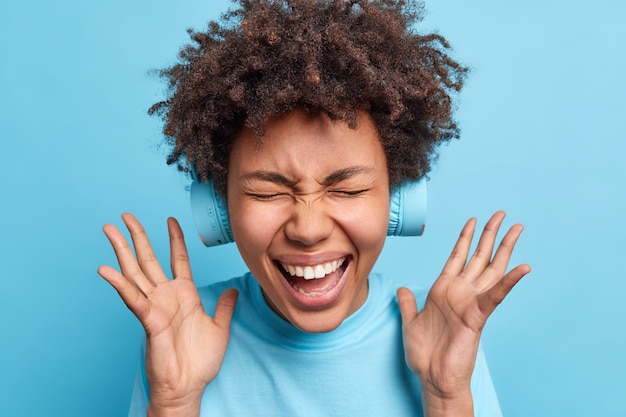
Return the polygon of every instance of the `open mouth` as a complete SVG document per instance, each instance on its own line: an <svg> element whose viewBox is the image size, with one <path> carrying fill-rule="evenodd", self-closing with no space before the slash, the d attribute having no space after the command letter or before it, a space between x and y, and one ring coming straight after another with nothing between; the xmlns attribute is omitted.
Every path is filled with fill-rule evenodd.
<svg viewBox="0 0 626 417"><path fill-rule="evenodd" d="M287 282L294 290L303 295L313 297L324 295L333 289L341 280L351 260L351 257L344 257L333 261L315 265L292 265L277 261L275 261L278 268Z"/></svg>

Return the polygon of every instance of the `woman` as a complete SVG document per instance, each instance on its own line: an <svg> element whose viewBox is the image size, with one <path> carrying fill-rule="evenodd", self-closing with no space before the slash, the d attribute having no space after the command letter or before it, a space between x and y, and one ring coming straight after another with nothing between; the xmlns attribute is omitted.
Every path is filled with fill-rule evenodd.
<svg viewBox="0 0 626 417"><path fill-rule="evenodd" d="M524 264L506 273L509 258L523 227L516 225L509 230L492 258L496 235L505 214L499 211L489 221L470 260L468 254L476 222L473 218L465 225L448 261L418 313L414 292L406 288L395 290L392 280L371 273L387 234L390 190L427 174L437 144L459 135L451 115L450 91L460 89L466 70L446 54L447 44L439 35L417 35L412 28L421 10L411 1L240 1L240 8L211 23L206 33L191 32L195 45L182 50L181 62L161 72L172 88L168 99L153 106L150 112L162 115L173 149L167 162L195 170L202 181L210 181L227 202L233 237L250 274L197 290L193 284L182 233L175 219L169 219L173 281L163 274L140 223L129 213L122 216L135 246L136 257L120 232L110 224L104 228L120 263L121 273L105 265L98 271L117 291L146 329L145 381L135 390L132 415L168 416L221 415L290 416L413 415L442 416L501 415L479 344L480 334L488 317L518 281L531 270Z"/></svg>

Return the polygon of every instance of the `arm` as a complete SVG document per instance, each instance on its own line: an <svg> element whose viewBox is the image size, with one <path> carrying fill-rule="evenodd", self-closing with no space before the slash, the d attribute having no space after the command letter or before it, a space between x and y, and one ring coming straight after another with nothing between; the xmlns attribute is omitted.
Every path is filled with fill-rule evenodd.
<svg viewBox="0 0 626 417"><path fill-rule="evenodd" d="M487 223L472 257L468 260L469 251L475 228L475 219L468 220L441 274L434 284L421 311L418 311L414 295L405 287L398 290L398 299L401 311L406 359L408 365L421 381L423 389L422 396L425 415L429 417L456 416L473 416L473 402L470 383L482 330L488 318L517 282L531 270L525 263L506 273L512 251L523 229L521 225L513 225L502 240L496 252L492 257L496 236L504 217L504 212L497 212Z"/></svg>
<svg viewBox="0 0 626 417"><path fill-rule="evenodd" d="M122 273L108 266L101 266L97 272L115 288L126 305L140 321L146 332L146 372L150 387L150 400L148 411L149 417L184 416L198 416L203 391L219 372L226 350L229 336L230 321L235 307L237 291L227 290L218 301L214 317L208 316L204 310L192 279L183 234L177 222L172 218L168 219L168 227L170 236L172 280L167 278L156 259L146 234L140 223L131 214L123 214L123 220L130 233L135 250L136 257L130 246L118 229L111 225L104 226L104 231L114 250Z"/></svg>

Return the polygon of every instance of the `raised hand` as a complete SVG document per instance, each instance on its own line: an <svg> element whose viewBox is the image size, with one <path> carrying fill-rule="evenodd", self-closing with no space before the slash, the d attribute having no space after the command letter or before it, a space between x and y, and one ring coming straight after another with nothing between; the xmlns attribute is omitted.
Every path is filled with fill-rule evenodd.
<svg viewBox="0 0 626 417"><path fill-rule="evenodd" d="M512 226L502 240L495 254L493 252L496 236L504 218L504 212L496 212L487 223L472 257L467 260L477 220L472 219L467 222L441 274L432 287L423 308L418 312L414 295L406 288L398 289L398 300L401 311L406 360L408 365L419 377L423 387L424 408L432 411L426 415L449 415L444 412L450 410L450 415L472 415L471 404L470 382L482 330L489 316L520 279L531 270L527 264L518 265L510 271L506 272L513 248L524 227L520 225Z"/></svg>
<svg viewBox="0 0 626 417"><path fill-rule="evenodd" d="M136 253L135 257L129 243L114 225L106 225L103 229L114 250L122 273L109 266L101 266L97 272L115 288L124 302L140 321L145 329L147 338L146 353L146 367L151 397L150 407L151 415L166 415L173 412L179 415L197 415L202 394L205 388L219 372L228 344L230 323L237 297L236 290L228 290L219 298L213 319L205 313L192 278L183 234L176 220L169 217L168 226L170 239L172 280L167 278L154 254L147 236L141 224L131 214L124 214L122 218L130 233Z"/></svg>

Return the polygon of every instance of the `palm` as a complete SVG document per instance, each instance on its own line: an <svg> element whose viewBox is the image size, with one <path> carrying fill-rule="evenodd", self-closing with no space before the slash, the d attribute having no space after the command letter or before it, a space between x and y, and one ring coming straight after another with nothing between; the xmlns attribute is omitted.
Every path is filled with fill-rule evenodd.
<svg viewBox="0 0 626 417"><path fill-rule="evenodd" d="M171 392L188 392L198 388L203 389L218 373L228 342L228 331L221 328L204 312L194 285L190 281L174 280L158 285L150 296L150 314L146 317L144 324L147 336L147 349L146 356L148 377L155 389L161 389Z"/></svg>
<svg viewBox="0 0 626 417"><path fill-rule="evenodd" d="M206 386L218 373L227 347L230 320L236 299L236 293L232 291L225 293L218 302L214 319L205 313L192 279L182 233L174 219L169 220L173 281L167 278L155 258L144 230L134 217L125 214L124 220L131 234L137 255L136 258L125 239L114 226L105 226L105 232L115 250L122 274L107 266L100 268L99 272L118 292L129 308L141 322L146 332L147 339L146 354L146 368L153 400L162 402L164 406L170 406L169 402L180 401L191 396L200 395Z"/></svg>
<svg viewBox="0 0 626 417"><path fill-rule="evenodd" d="M529 270L528 265L521 265L505 274L513 247L522 230L521 226L513 226L504 238L493 259L492 254L496 235L504 216L501 212L493 216L486 226L473 256L468 263L467 258L475 225L474 219L467 223L449 260L431 290L422 310L418 313L413 294L407 289L400 289L398 294L402 315L407 363L429 389L443 397L468 387L477 353L481 332L489 316L512 288Z"/></svg>

